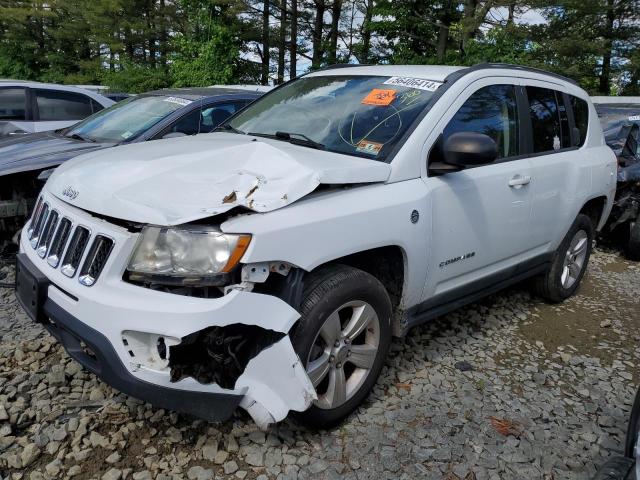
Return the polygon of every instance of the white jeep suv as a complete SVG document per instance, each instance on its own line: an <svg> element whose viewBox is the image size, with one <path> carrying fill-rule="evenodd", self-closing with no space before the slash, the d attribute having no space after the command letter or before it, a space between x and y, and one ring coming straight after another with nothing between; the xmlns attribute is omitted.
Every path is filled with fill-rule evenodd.
<svg viewBox="0 0 640 480"><path fill-rule="evenodd" d="M293 410L308 424L327 425L341 420L361 403L378 378L393 335L404 336L413 327L516 282L532 277L538 293L554 303L574 294L587 267L594 233L607 220L615 190L616 158L605 143L594 108L585 92L567 79L536 70L504 65L482 65L470 68L435 66L354 66L317 71L286 83L250 105L213 133L114 148L84 155L64 164L51 176L23 233L17 267L17 295L26 312L58 338L72 357L118 390L160 406L214 420L225 420L240 405L262 426L280 420Z"/></svg>

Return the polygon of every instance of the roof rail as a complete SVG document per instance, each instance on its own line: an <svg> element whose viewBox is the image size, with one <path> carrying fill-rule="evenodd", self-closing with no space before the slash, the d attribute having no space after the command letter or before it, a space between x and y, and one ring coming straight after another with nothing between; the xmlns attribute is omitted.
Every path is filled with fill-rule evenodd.
<svg viewBox="0 0 640 480"><path fill-rule="evenodd" d="M518 70L546 75L569 82L577 86L579 86L578 82L568 77L541 69L537 68L518 65L503 63L481 63L460 71L463 75L474 71L488 69L507 69Z"/></svg>
<svg viewBox="0 0 640 480"><path fill-rule="evenodd" d="M322 71L336 69L355 67L362 67L373 66L373 64L355 64L345 63L342 63L338 64L334 64L326 66L314 71Z"/></svg>

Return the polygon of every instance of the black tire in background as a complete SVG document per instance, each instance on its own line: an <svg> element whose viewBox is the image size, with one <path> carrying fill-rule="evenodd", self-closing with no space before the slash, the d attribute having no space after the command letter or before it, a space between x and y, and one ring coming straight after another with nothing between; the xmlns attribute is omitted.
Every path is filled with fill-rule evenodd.
<svg viewBox="0 0 640 480"><path fill-rule="evenodd" d="M631 227L629 234L629 239L627 245L626 251L626 255L628 259L636 261L640 260L640 218L638 218Z"/></svg>
<svg viewBox="0 0 640 480"><path fill-rule="evenodd" d="M558 303L573 295L580 283L587 268L592 248L594 234L593 233L593 228L590 218L584 214L579 214L576 218L554 255L552 261L550 269L547 272L532 279L532 288L534 293L548 301L554 303ZM583 235L586 240L584 255L579 271L571 284L563 284L563 273L566 267L566 263L572 247L572 242L575 242L577 237Z"/></svg>
<svg viewBox="0 0 640 480"><path fill-rule="evenodd" d="M638 439L640 427L640 389L637 390L630 416L625 442L625 457L634 458L634 450Z"/></svg>
<svg viewBox="0 0 640 480"><path fill-rule="evenodd" d="M302 423L315 428L329 427L334 425L354 411L367 396L375 384L384 364L391 340L391 322L392 306L387 291L380 281L364 271L344 265L329 265L309 274L305 279L301 316L291 335L292 344L305 366L313 382L315 377L311 373L312 361L316 362L330 352L335 353L329 366L334 371L328 371L316 386L319 396L324 385L331 385L332 374L342 367L344 384L351 382L351 376L345 381L350 360L346 356L345 346L340 339L333 347L323 340L327 335L327 326L332 318L340 317L340 330L328 329L338 332L339 338L349 338L345 333L356 315L350 318L342 312L351 308L355 312L356 308L348 305L365 305L376 313L369 318L377 319L375 326L376 348L375 357L370 354L371 364L370 368L359 370L356 382L352 382L353 390L350 395L344 395L345 401L333 408L330 403L322 404L320 398L306 411L293 415ZM370 349L366 342L360 346L362 339L369 336L372 329L368 325L353 341L352 347L362 346ZM357 367L353 366L350 375L355 375ZM341 356L343 363L337 363ZM356 352L351 360L357 357Z"/></svg>

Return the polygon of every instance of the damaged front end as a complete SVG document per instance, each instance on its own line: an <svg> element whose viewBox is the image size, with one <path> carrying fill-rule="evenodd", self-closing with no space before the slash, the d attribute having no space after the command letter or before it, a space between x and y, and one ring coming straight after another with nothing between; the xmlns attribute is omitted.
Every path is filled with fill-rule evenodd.
<svg viewBox="0 0 640 480"><path fill-rule="evenodd" d="M289 333L299 316L296 310L301 294L302 271L285 263L274 262L244 265L225 278L236 283L203 288L197 285L171 285L167 287L149 283L143 285L154 290L162 290L183 296L205 299L221 299L236 296L235 305L245 297L244 319L232 314L226 324L219 324L214 318L205 327L179 337L129 331L123 332L122 340L135 370L169 375L171 384L177 387L209 386L214 392L226 392L243 397L239 405L247 411L261 428L284 419L290 411L305 411L316 398L316 392L290 340ZM262 307L249 305L248 298L261 300ZM141 284L135 274L130 282Z"/></svg>

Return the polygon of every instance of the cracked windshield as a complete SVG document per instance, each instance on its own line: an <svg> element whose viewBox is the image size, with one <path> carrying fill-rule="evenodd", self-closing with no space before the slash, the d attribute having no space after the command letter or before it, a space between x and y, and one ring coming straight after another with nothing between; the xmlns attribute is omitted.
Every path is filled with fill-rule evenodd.
<svg viewBox="0 0 640 480"><path fill-rule="evenodd" d="M429 80L403 77L363 76L314 76L296 80L253 104L229 123L231 127L245 133L276 138L311 147L383 161L425 106L440 84Z"/></svg>

